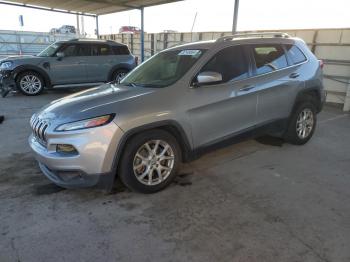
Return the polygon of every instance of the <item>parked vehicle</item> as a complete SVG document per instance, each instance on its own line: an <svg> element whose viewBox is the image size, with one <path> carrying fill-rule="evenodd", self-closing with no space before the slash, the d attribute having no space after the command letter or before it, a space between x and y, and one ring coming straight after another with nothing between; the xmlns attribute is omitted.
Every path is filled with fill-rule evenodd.
<svg viewBox="0 0 350 262"><path fill-rule="evenodd" d="M32 116L31 125L33 132L28 140L44 174L55 183L64 187L80 187L91 186L102 182L111 185L116 173L126 186L133 190L145 193L153 193L166 187L174 179L179 163L192 160L211 148L237 141L248 136L256 137L265 134L281 137L292 144L303 145L312 137L316 127L317 113L321 111L325 96L322 80L322 72L320 63L302 40L283 34L255 34L224 37L214 41L200 42L174 47L158 53L135 69L118 84L114 82L91 90L87 90L58 100L48 105Z"/></svg>
<svg viewBox="0 0 350 262"><path fill-rule="evenodd" d="M133 26L123 26L119 29L119 33L130 34L134 34L141 33L141 29L137 27Z"/></svg>
<svg viewBox="0 0 350 262"><path fill-rule="evenodd" d="M76 34L76 28L74 26L68 25L65 25L61 26L59 29L58 27L58 32L61 34Z"/></svg>
<svg viewBox="0 0 350 262"><path fill-rule="evenodd" d="M56 42L48 47L36 56L16 56L8 57L0 61L0 75L3 76L0 84L15 87L24 94L31 96L40 94L44 88L87 86L94 86L114 80L118 81L137 65L137 58L132 55L126 45L110 41L101 40L73 39L74 40Z"/></svg>
<svg viewBox="0 0 350 262"><path fill-rule="evenodd" d="M55 28L53 28L48 32L51 34L59 34L59 29Z"/></svg>

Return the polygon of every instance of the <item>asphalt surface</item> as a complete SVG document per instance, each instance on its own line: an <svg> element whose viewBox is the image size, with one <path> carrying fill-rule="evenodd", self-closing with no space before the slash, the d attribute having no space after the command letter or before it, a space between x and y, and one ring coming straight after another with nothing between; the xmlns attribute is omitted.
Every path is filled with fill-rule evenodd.
<svg viewBox="0 0 350 262"><path fill-rule="evenodd" d="M0 100L0 114L4 114L6 119L0 126L0 261L44 262L57 261L257 261L350 261L350 116L335 108L327 107L319 116L318 127L312 140L304 146L293 146L276 139L267 138L246 141L208 154L182 168L179 176L169 188L157 194L145 195L130 192L120 185L110 194L93 189L75 190L64 190L50 183L40 172L27 144L27 138L30 132L29 121L31 114L45 104L66 94L66 90L43 94L39 97L11 96Z"/></svg>

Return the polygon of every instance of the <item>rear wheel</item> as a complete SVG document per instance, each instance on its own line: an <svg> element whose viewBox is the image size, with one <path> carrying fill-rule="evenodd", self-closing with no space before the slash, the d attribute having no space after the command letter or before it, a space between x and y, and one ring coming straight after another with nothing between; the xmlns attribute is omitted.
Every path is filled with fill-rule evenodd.
<svg viewBox="0 0 350 262"><path fill-rule="evenodd" d="M167 132L162 130L153 130L151 131L146 131L135 136L129 141L122 156L120 170L119 174L122 182L131 190L143 193L153 193L161 190L167 186L173 180L176 175L177 170L181 157L180 148L175 138Z"/></svg>
<svg viewBox="0 0 350 262"><path fill-rule="evenodd" d="M116 70L114 73L113 71L112 77L112 81L116 81L118 83L124 78L129 71L125 69L120 69Z"/></svg>
<svg viewBox="0 0 350 262"><path fill-rule="evenodd" d="M35 72L29 71L21 73L20 73L16 79L16 85L20 92L21 92L25 95L30 96L34 96L39 94L43 91L44 87L44 83L43 79L41 75Z"/></svg>
<svg viewBox="0 0 350 262"><path fill-rule="evenodd" d="M287 132L286 131L285 139L289 142L293 144L300 145L305 144L312 136L315 130L317 118L315 104L311 101L303 101L299 103L291 116Z"/></svg>

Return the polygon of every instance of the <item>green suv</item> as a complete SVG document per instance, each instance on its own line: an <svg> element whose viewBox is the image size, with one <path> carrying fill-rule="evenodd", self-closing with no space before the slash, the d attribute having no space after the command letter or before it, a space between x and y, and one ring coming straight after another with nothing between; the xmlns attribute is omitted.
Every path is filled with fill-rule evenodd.
<svg viewBox="0 0 350 262"><path fill-rule="evenodd" d="M73 39L73 40L57 42L49 46L36 56L14 56L8 57L0 61L0 83L4 90L8 87L15 87L24 94L29 96L38 95L46 88L87 86L95 86L103 83L121 79L137 65L137 58L131 54L127 46L113 41L80 39Z"/></svg>

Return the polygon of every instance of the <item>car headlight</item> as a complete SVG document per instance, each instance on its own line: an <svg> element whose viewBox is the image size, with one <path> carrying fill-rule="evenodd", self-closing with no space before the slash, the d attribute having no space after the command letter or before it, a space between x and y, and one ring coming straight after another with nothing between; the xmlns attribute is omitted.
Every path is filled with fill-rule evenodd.
<svg viewBox="0 0 350 262"><path fill-rule="evenodd" d="M111 122L116 114L109 114L111 115L106 115L88 119L72 122L60 125L56 127L55 131L70 131L84 129L102 126L107 124Z"/></svg>
<svg viewBox="0 0 350 262"><path fill-rule="evenodd" d="M4 70L7 69L11 68L11 67L13 63L10 61L5 61L7 62L2 62L0 65L0 69Z"/></svg>

